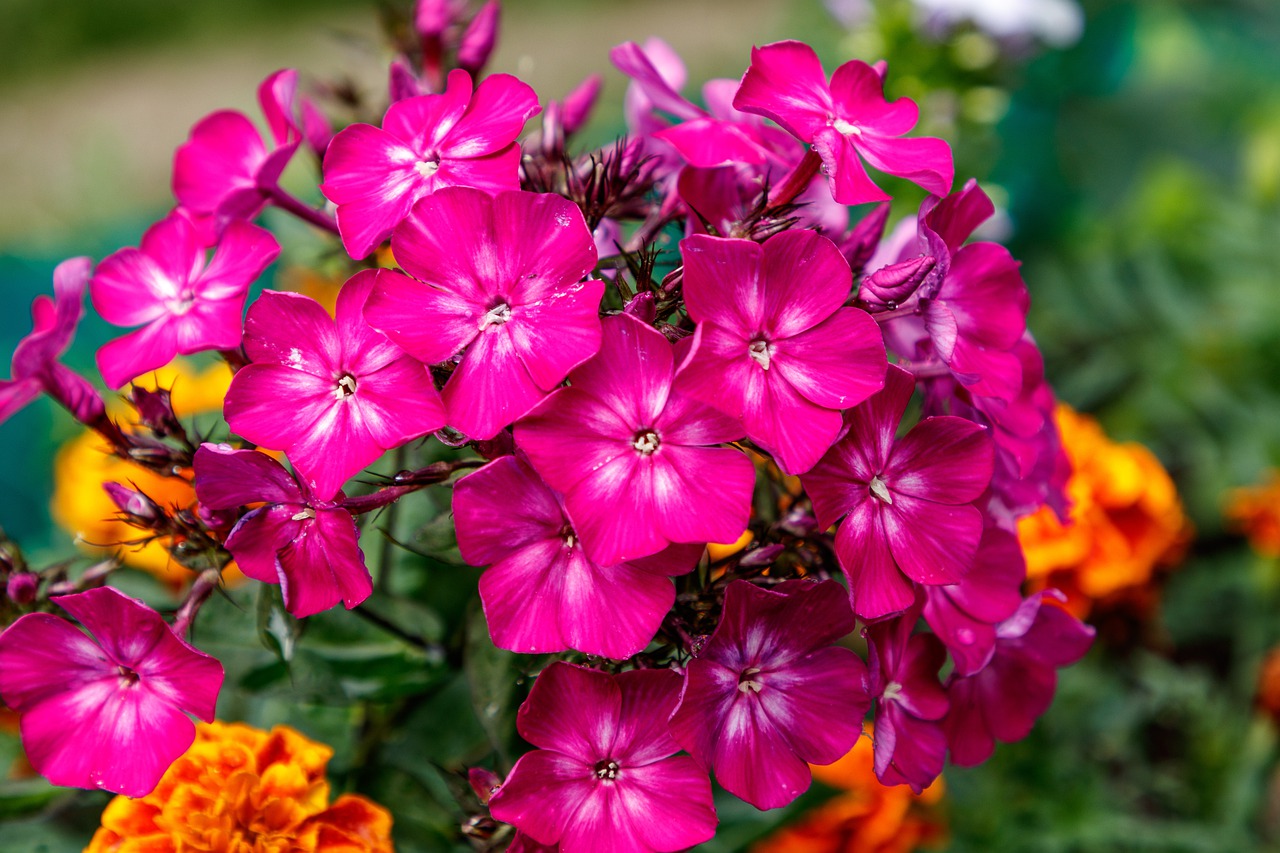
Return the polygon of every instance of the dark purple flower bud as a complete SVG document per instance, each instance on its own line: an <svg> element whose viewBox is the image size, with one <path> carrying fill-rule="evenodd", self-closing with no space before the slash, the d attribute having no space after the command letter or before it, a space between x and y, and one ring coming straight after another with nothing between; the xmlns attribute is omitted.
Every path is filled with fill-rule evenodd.
<svg viewBox="0 0 1280 853"><path fill-rule="evenodd" d="M938 263L935 258L930 256L918 256L904 261L883 267L863 279L859 297L868 303L880 303L892 307L907 301Z"/></svg>
<svg viewBox="0 0 1280 853"><path fill-rule="evenodd" d="M565 97L561 103L561 126L566 136L575 133L589 120L602 86L602 77L596 73L589 76Z"/></svg>
<svg viewBox="0 0 1280 853"><path fill-rule="evenodd" d="M468 769L468 782L482 805L487 805L490 797L502 784L501 778L491 770L481 767L473 767Z"/></svg>
<svg viewBox="0 0 1280 853"><path fill-rule="evenodd" d="M393 104L405 99L430 93L424 87L416 74L403 57L392 60L389 71L388 89L390 102Z"/></svg>
<svg viewBox="0 0 1280 853"><path fill-rule="evenodd" d="M7 597L16 604L24 606L32 603L35 599L39 584L39 578L36 574L28 572L22 572L11 575L7 581L6 590Z"/></svg>
<svg viewBox="0 0 1280 853"><path fill-rule="evenodd" d="M646 291L635 295L624 307L624 313L632 315L646 324L652 324L656 319L656 301L652 292Z"/></svg>
<svg viewBox="0 0 1280 853"><path fill-rule="evenodd" d="M172 407L170 391L162 389L153 391L137 386L133 386L131 399L141 423L160 437L181 434L183 429Z"/></svg>
<svg viewBox="0 0 1280 853"><path fill-rule="evenodd" d="M498 0L488 0L468 25L462 35L458 47L457 60L459 66L475 75L485 66L494 48L498 36L501 7Z"/></svg>
<svg viewBox="0 0 1280 853"><path fill-rule="evenodd" d="M104 482L102 487L117 508L132 521L146 524L164 516L163 509L146 495L116 482Z"/></svg>

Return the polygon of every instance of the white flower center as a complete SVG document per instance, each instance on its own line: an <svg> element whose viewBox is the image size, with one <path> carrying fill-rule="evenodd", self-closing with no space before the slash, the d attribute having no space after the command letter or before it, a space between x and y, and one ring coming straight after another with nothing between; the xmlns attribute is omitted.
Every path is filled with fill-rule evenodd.
<svg viewBox="0 0 1280 853"><path fill-rule="evenodd" d="M882 696L883 701L896 701L901 694L904 686L900 683L890 681L885 687Z"/></svg>
<svg viewBox="0 0 1280 853"><path fill-rule="evenodd" d="M315 518L316 517L314 509L310 507L307 507L294 514L291 518L292 521L301 521Z"/></svg>
<svg viewBox="0 0 1280 853"><path fill-rule="evenodd" d="M633 448L645 456L651 455L657 451L661 443L659 436L652 430L645 430L636 434L632 442Z"/></svg>
<svg viewBox="0 0 1280 853"><path fill-rule="evenodd" d="M748 348L748 353L753 360L760 365L763 370L767 371L770 366L773 349L773 345L767 341L762 339L751 341Z"/></svg>
<svg viewBox="0 0 1280 853"><path fill-rule="evenodd" d="M615 780L620 772L620 768L616 761L609 759L598 762L594 768L596 777L603 781L611 782Z"/></svg>
<svg viewBox="0 0 1280 853"><path fill-rule="evenodd" d="M335 386L334 393L336 399L341 401L349 398L355 394L357 385L355 378L349 374L345 374L339 378Z"/></svg>
<svg viewBox="0 0 1280 853"><path fill-rule="evenodd" d="M841 118L833 118L830 122L830 126L845 136L858 136L862 135L862 130L855 125Z"/></svg>
<svg viewBox="0 0 1280 853"><path fill-rule="evenodd" d="M885 482L881 479L879 475L874 475L869 484L869 490L872 496L888 505L893 504L891 493Z"/></svg>
<svg viewBox="0 0 1280 853"><path fill-rule="evenodd" d="M426 159L415 164L415 170L422 178L430 178L439 170L440 164L438 160Z"/></svg>
<svg viewBox="0 0 1280 853"><path fill-rule="evenodd" d="M751 693L760 693L764 686L762 682L756 680L756 676L760 675L761 669L756 667L752 667L743 671L740 675L738 686L738 690L744 694Z"/></svg>
<svg viewBox="0 0 1280 853"><path fill-rule="evenodd" d="M505 303L499 303L488 310L482 317L479 323L479 329L483 331L491 327L495 327L500 326L506 323L511 319L512 313L510 306Z"/></svg>
<svg viewBox="0 0 1280 853"><path fill-rule="evenodd" d="M184 286L176 296L170 299L165 300L165 306L171 314L178 316L182 316L189 312L194 306L195 302L195 296L190 288Z"/></svg>

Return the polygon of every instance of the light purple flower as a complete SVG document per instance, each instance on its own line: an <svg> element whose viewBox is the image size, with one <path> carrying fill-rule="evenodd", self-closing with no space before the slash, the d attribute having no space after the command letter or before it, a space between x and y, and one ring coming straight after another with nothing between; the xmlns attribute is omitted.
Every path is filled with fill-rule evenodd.
<svg viewBox="0 0 1280 853"><path fill-rule="evenodd" d="M944 723L952 761L959 766L973 766L983 762L993 753L995 741L1014 742L1028 736L1036 720L1049 708L1056 688L1056 669L1071 665L1083 657L1091 645L1096 631L1047 599L1065 600L1056 590L1047 590L1028 597L1011 617L997 625L995 652L987 666L973 675L952 674L946 686L951 706Z"/></svg>
<svg viewBox="0 0 1280 853"><path fill-rule="evenodd" d="M536 94L528 85L507 74L487 76L473 92L471 76L459 68L450 73L444 93L405 98L390 105L380 128L365 124L352 124L334 136L325 154L323 194L337 205L337 220L344 247L353 258L364 258L388 237L421 198L445 186L466 186L490 192L518 189L520 151L516 141L526 121L540 111Z"/></svg>
<svg viewBox="0 0 1280 853"><path fill-rule="evenodd" d="M492 564L480 579L479 589L491 636L496 646L522 653L550 653L570 649L614 659L625 659L641 651L651 640L674 601L676 592L668 576L690 572L702 553L703 545L675 545L652 557L614 565L598 565L586 555L561 499L518 457L504 456L460 480L454 490L453 508L459 548L465 561L473 565Z"/></svg>
<svg viewBox="0 0 1280 853"><path fill-rule="evenodd" d="M667 721L678 699L681 678L670 670L637 670L614 676L557 661L541 673L517 717L518 733L537 748L521 757L489 804L494 818L511 824L542 845L560 844L561 853L645 853L682 850L712 838L716 822L709 778L690 757L673 755L680 749L667 730Z"/></svg>
<svg viewBox="0 0 1280 853"><path fill-rule="evenodd" d="M105 258L98 266L89 287L94 308L108 322L118 326L143 326L138 330L107 343L97 353L98 366L108 386L116 389L142 374L165 365L178 354L190 354L204 350L234 348L240 345L243 306L249 287L275 258L280 250L272 234L259 227L239 221L229 223L206 264L207 251L189 220L180 214L172 214L145 231L139 248L126 247Z"/></svg>
<svg viewBox="0 0 1280 853"><path fill-rule="evenodd" d="M224 543L245 575L255 580L280 585L285 608L299 618L328 609L341 601L349 610L364 601L372 592L372 581L358 543L358 532L351 513L338 502L316 500L276 460L256 450L236 450L227 445L204 444L196 451L194 462L194 488L204 509L233 510L250 504L265 503L241 517Z"/></svg>
<svg viewBox="0 0 1280 853"><path fill-rule="evenodd" d="M683 392L676 380L673 346L658 331L625 313L604 319L600 353L570 374L570 386L556 391L515 427L515 440L545 481L562 494L588 557L600 565L612 565L655 553L673 542L729 542L739 537L749 518L755 468L739 450L707 446L740 438L743 430L731 419Z"/></svg>
<svg viewBox="0 0 1280 853"><path fill-rule="evenodd" d="M923 584L954 584L962 579L972 564L983 527L983 515L973 504L989 486L993 465L993 445L985 428L959 417L925 418L900 440L894 436L915 387L910 373L890 364L884 389L848 414L849 430L802 480L821 525L826 528L845 517L836 535L836 551L849 580L854 611L867 621L905 610L914 600L913 581Z"/></svg>
<svg viewBox="0 0 1280 853"><path fill-rule="evenodd" d="M822 158L836 202L852 205L891 199L867 175L862 163L863 158L876 169L911 180L934 195L944 196L950 191L954 172L950 148L945 141L933 138L899 138L914 127L919 116L915 102L905 98L890 102L884 100L882 73L857 59L840 66L828 82L820 61L811 47L798 41L783 41L753 49L751 64L732 103L739 110L771 118L804 142L810 142Z"/></svg>
<svg viewBox="0 0 1280 853"><path fill-rule="evenodd" d="M686 392L742 421L747 435L772 455L786 474L798 474L811 469L833 443L842 427L841 410L856 406L883 386L887 363L879 327L863 310L843 306L853 283L848 265L833 242L811 231L785 231L760 244L747 240L693 236L680 244L685 266L683 290L690 318L698 323L691 354L681 370Z"/></svg>
<svg viewBox="0 0 1280 853"><path fill-rule="evenodd" d="M681 702L670 722L672 736L701 764L714 770L717 781L730 792L762 810L784 806L809 787L811 776L808 764L831 764L849 751L862 733L862 720L870 706L866 667L854 651L832 645L853 630L854 619L845 590L835 581L788 581L769 591L742 580L728 585L721 621L704 649L688 664Z"/></svg>
<svg viewBox="0 0 1280 853"><path fill-rule="evenodd" d="M149 795L169 766L194 742L195 728L187 713L211 722L224 674L220 663L180 639L154 610L112 588L104 587L52 599L90 633L89 637L66 620L47 613L25 614L0 635L0 698L19 714L23 747L33 767L55 785L103 789L133 797Z"/></svg>
<svg viewBox="0 0 1280 853"><path fill-rule="evenodd" d="M417 281L391 271L381 276L364 310L368 322L421 362L433 365L462 355L442 392L450 424L471 439L488 440L542 400L575 367L590 358L600 346L599 304L605 284L598 280L581 280L593 267L597 257L592 236L577 205L555 195L508 191L493 197L479 190L456 187L443 189L423 200L397 229L391 245L397 261Z"/></svg>
<svg viewBox="0 0 1280 853"><path fill-rule="evenodd" d="M301 294L265 291L249 309L245 325L244 348L252 363L236 373L226 397L225 412L231 430L256 444L285 452L319 500L332 499L346 480L378 459L387 450L445 426L445 409L428 370L364 321L363 307L378 278L393 275L388 271L366 270L356 274L340 289L334 319L315 301Z"/></svg>

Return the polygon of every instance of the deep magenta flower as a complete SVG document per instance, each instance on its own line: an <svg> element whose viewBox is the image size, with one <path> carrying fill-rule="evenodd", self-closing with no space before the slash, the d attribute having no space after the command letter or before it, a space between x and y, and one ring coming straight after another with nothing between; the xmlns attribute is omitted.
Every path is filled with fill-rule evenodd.
<svg viewBox="0 0 1280 853"><path fill-rule="evenodd" d="M332 499L346 480L376 460L387 450L445 426L445 410L428 370L365 322L363 307L378 278L392 272L368 270L356 274L340 289L334 319L315 301L301 294L265 291L249 309L245 323L244 348L252 363L236 373L224 402L227 421L232 431L267 449L284 451L318 500Z"/></svg>
<svg viewBox="0 0 1280 853"><path fill-rule="evenodd" d="M531 87L511 75L497 74L486 77L473 92L471 76L459 68L450 73L444 93L406 98L391 104L380 128L365 124L352 124L334 136L325 154L323 194L337 205L337 220L344 247L353 258L364 258L388 237L421 198L445 186L466 186L489 192L518 189L520 151L516 141L526 121L541 110Z"/></svg>
<svg viewBox="0 0 1280 853"><path fill-rule="evenodd" d="M562 853L644 853L681 850L711 839L716 823L709 778L690 757L673 755L680 749L667 730L667 721L678 699L681 678L669 670L636 670L614 676L557 661L541 673L517 716L518 733L537 748L521 757L490 802L492 817L513 825L542 845L558 844Z"/></svg>
<svg viewBox="0 0 1280 853"><path fill-rule="evenodd" d="M670 721L671 735L731 793L763 810L786 805L810 786L809 764L831 764L849 751L862 733L862 720L870 706L866 667L854 651L832 645L855 628L845 589L835 582L788 581L768 591L740 579L727 586L722 619L704 649L688 664L681 701Z"/></svg>
<svg viewBox="0 0 1280 853"><path fill-rule="evenodd" d="M894 437L915 385L910 373L890 364L884 389L849 413L849 431L802 480L821 526L828 527L847 515L836 534L836 550L849 582L854 611L868 621L907 609L914 599L913 581L923 584L953 584L961 580L972 565L983 527L983 515L973 504L989 486L993 468L993 446L986 429L960 417L925 418L900 440Z"/></svg>
<svg viewBox="0 0 1280 853"><path fill-rule="evenodd" d="M381 276L364 310L368 322L421 362L433 364L462 356L442 392L451 425L472 439L488 440L543 399L573 368L590 358L600 346L598 308L604 287L603 281L581 279L594 267L597 256L592 236L577 205L555 195L509 191L493 197L476 189L455 187L438 191L419 203L393 236L392 247L397 261L417 281L391 271Z"/></svg>
<svg viewBox="0 0 1280 853"><path fill-rule="evenodd" d="M55 785L108 790L137 798L150 793L169 766L194 742L195 728L187 713L211 722L224 673L220 663L179 638L154 610L112 588L104 587L52 599L90 633L89 637L66 620L47 613L25 614L0 635L0 699L19 714L23 747L33 767Z"/></svg>
<svg viewBox="0 0 1280 853"><path fill-rule="evenodd" d="M600 353L570 374L570 386L556 391L515 427L515 440L545 481L562 494L588 557L600 565L612 565L655 553L673 542L729 542L739 537L749 518L755 468L739 450L707 446L740 438L743 430L731 419L683 392L676 379L673 348L659 331L624 313L604 320Z"/></svg>
<svg viewBox="0 0 1280 853"><path fill-rule="evenodd" d="M241 450L205 443L197 450L194 460L194 488L204 509L229 510L252 504L265 503L241 517L224 542L245 575L263 583L280 584L285 608L299 618L328 609L341 601L349 610L364 601L372 592L372 581L358 543L358 532L351 513L337 502L317 500L274 459L256 450Z"/></svg>
<svg viewBox="0 0 1280 853"><path fill-rule="evenodd" d="M935 635L913 632L920 613L918 605L900 616L871 625L867 630L869 653L871 694L876 697L873 734L874 769L881 782L888 785L907 784L918 794L942 772L947 746L942 724L948 708L947 695L938 679L938 672L946 657L945 649Z"/></svg>
<svg viewBox="0 0 1280 853"><path fill-rule="evenodd" d="M752 49L752 60L732 104L739 110L769 117L803 141L812 144L821 157L836 201L851 205L891 199L867 176L862 159L881 171L910 180L934 195L945 196L951 189L954 171L950 148L943 140L932 138L899 138L914 127L919 116L915 102L905 98L888 103L883 96L883 79L874 67L855 59L839 67L828 82L820 61L811 47L798 41L783 41Z"/></svg>
<svg viewBox="0 0 1280 853"><path fill-rule="evenodd" d="M522 653L550 653L570 649L614 659L624 659L645 649L675 600L675 589L668 577L691 571L701 555L703 545L674 545L652 557L610 566L596 564L586 555L562 501L525 462L514 456L503 456L457 482L453 506L459 548L465 561L473 565L492 565L480 579L479 590L491 636L498 647Z"/></svg>
<svg viewBox="0 0 1280 853"><path fill-rule="evenodd" d="M205 350L239 347L243 306L249 286L277 256L280 248L270 232L239 220L228 225L216 246L211 260L206 263L207 247L198 239L195 228L186 217L175 212L146 230L138 248L125 247L100 262L89 287L93 306L104 319L117 326L144 327L107 343L97 352L97 364L108 386L118 388L140 375L163 366L179 354L189 354Z"/></svg>
<svg viewBox="0 0 1280 853"><path fill-rule="evenodd" d="M984 762L993 753L995 741L1013 742L1028 736L1035 722L1050 706L1056 687L1056 669L1070 665L1082 658L1092 644L1095 630L1045 598L1065 600L1056 590L1048 590L1028 597L1012 616L996 627L996 650L987 666L975 674L962 677L957 673L950 677L946 686L951 705L944 724L953 763L970 767Z"/></svg>
<svg viewBox="0 0 1280 853"><path fill-rule="evenodd" d="M0 424L42 393L47 393L83 423L90 423L103 413L104 407L100 396L88 381L60 363L58 359L70 345L83 312L83 292L89 280L92 264L88 257L67 259L56 267L53 276L54 298L41 294L32 303L32 331L17 344L11 362L11 380L0 380Z"/></svg>
<svg viewBox="0 0 1280 853"><path fill-rule="evenodd" d="M842 427L841 410L854 407L882 388L887 365L881 333L871 317L857 308L843 307L853 284L848 264L833 242L811 231L785 231L760 244L747 240L694 236L683 241L684 294L690 318L698 323L691 354L682 368L683 386L690 394L742 421L748 437L772 454L785 474L798 474L811 469L832 444Z"/></svg>

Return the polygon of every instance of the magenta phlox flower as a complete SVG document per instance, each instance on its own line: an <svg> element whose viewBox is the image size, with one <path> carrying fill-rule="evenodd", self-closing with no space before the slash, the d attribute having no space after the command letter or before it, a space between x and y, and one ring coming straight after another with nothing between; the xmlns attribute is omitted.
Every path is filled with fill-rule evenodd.
<svg viewBox="0 0 1280 853"><path fill-rule="evenodd" d="M768 591L740 579L727 586L722 619L704 649L688 664L681 702L670 720L671 735L731 793L763 810L787 805L809 787L811 776L808 764L831 764L849 751L862 733L862 720L870 706L866 666L852 650L832 645L855 628L846 590L836 582L787 581Z"/></svg>
<svg viewBox="0 0 1280 853"><path fill-rule="evenodd" d="M628 314L605 318L600 353L570 374L570 387L557 390L515 427L516 442L548 485L560 492L588 557L600 565L613 565L656 553L672 543L731 542L741 534L749 518L755 470L746 455L735 449L708 446L741 438L742 428L735 421L680 390L673 348L660 332Z"/></svg>
<svg viewBox="0 0 1280 853"><path fill-rule="evenodd" d="M450 425L472 439L488 439L531 409L565 378L569 371L594 355L601 343L598 309L605 285L599 280L582 280L598 259L591 234L577 205L553 195L510 191L493 196L475 189L456 187L443 189L420 202L396 231L391 244L397 261L414 279L390 271L380 276L364 312L368 322L417 359L430 365L461 357L442 391Z"/></svg>
<svg viewBox="0 0 1280 853"><path fill-rule="evenodd" d="M138 330L111 341L98 350L97 363L107 386L117 389L141 374L162 367L179 354L190 354L204 350L234 348L240 345L243 306L248 289L277 256L280 247L270 232L245 222L229 222L207 263L207 250L190 221L183 215L173 213L144 232L139 248L126 247L105 258L98 266L89 287L94 308L108 322L118 326L143 326Z"/></svg>
<svg viewBox="0 0 1280 853"><path fill-rule="evenodd" d="M691 757L673 755L680 749L667 730L667 721L678 700L681 678L671 670L635 670L615 676L557 661L541 673L517 717L517 730L536 749L521 757L489 803L493 818L510 824L543 845L558 844L562 853L645 853L682 850L712 838L716 823L709 778Z"/></svg>
<svg viewBox="0 0 1280 853"><path fill-rule="evenodd" d="M42 393L46 393L75 416L82 423L92 422L103 414L104 406L100 396L89 381L57 361L71 344L79 321L83 315L83 293L91 275L92 263L86 256L64 260L56 267L53 276L53 299L43 294L36 297L31 306L32 331L19 341L11 359L11 379L0 381L0 424Z"/></svg>
<svg viewBox="0 0 1280 853"><path fill-rule="evenodd" d="M803 141L811 144L821 157L836 201L851 205L891 199L868 177L861 160L881 171L908 179L935 195L944 196L951 190L954 168L948 143L936 138L900 138L914 127L919 116L915 102L905 98L890 102L884 100L882 75L872 66L855 59L837 68L829 82L814 50L799 41L784 41L752 49L752 60L732 104L738 110L768 117Z"/></svg>
<svg viewBox="0 0 1280 853"><path fill-rule="evenodd" d="M972 565L983 527L983 513L972 504L986 491L993 471L993 446L987 429L963 418L943 416L923 419L899 440L894 435L915 387L910 373L890 364L884 389L847 414L848 431L802 480L820 523L826 528L845 517L836 535L836 550L842 568L848 576L854 611L867 621L905 610L914 601L913 581L923 584L953 584L961 580Z"/></svg>
<svg viewBox="0 0 1280 853"><path fill-rule="evenodd" d="M349 610L364 601L372 592L372 582L358 543L358 532L351 514L340 502L319 500L266 453L205 443L196 452L194 462L194 488L201 504L211 510L232 510L252 504L263 503L240 518L224 543L245 575L262 583L280 584L286 610L300 618L328 609L341 601Z"/></svg>
<svg viewBox="0 0 1280 853"><path fill-rule="evenodd" d="M951 705L944 724L952 761L961 766L975 766L990 757L997 739L1007 743L1027 737L1037 719L1049 708L1056 688L1056 669L1071 665L1083 657L1091 645L1096 631L1052 602L1066 600L1057 590L1047 590L1028 597L1012 616L998 625L995 653L985 668L972 675L952 674L946 686Z"/></svg>
<svg viewBox="0 0 1280 853"><path fill-rule="evenodd" d="M948 710L947 695L938 679L938 672L946 658L946 650L936 636L926 633L912 633L921 612L918 605L900 616L871 625L867 630L871 693L875 698L873 741L874 749L874 769L879 780L886 785L907 784L918 794L942 772L948 744L941 724Z"/></svg>
<svg viewBox="0 0 1280 853"><path fill-rule="evenodd" d="M954 662L954 672L960 675L970 675L982 669L990 660L996 646L996 625L1011 616L1022 602L1021 586L1026 576L1025 561L1017 536L989 522L983 532L972 569L958 584L922 587L925 597L923 612L925 620L948 649Z"/></svg>
<svg viewBox="0 0 1280 853"><path fill-rule="evenodd" d="M570 650L622 660L645 649L676 598L669 576L686 573L695 566L703 550L703 545L674 545L654 556L616 565L598 565L586 555L562 501L525 462L514 456L503 456L459 481L454 490L453 506L459 549L468 564L491 566L480 579L479 590L491 636L498 647L522 653L548 653Z"/></svg>
<svg viewBox="0 0 1280 853"><path fill-rule="evenodd" d="M794 227L815 229L826 237L838 238L849 226L849 209L833 200L824 182L815 179L795 199L795 206L785 208L778 215L762 216L760 212L766 187L780 179L782 172L777 166L730 165L713 168L686 166L678 173L676 189L680 199L691 212L686 221L688 235L713 233L725 237L746 237L781 229L794 220Z"/></svg>
<svg viewBox="0 0 1280 853"><path fill-rule="evenodd" d="M193 743L196 729L187 714L212 722L223 677L222 665L179 638L156 611L108 586L51 599L83 625L89 637L66 620L45 612L23 615L0 635L0 699L19 714L23 748L34 769L55 785L107 790L133 797L149 795L171 763Z"/></svg>
<svg viewBox="0 0 1280 853"><path fill-rule="evenodd" d="M882 388L887 364L880 329L865 311L844 305L853 283L849 266L833 242L811 231L791 230L773 236L762 245L749 240L693 236L682 242L684 293L690 318L698 323L690 356L682 368L683 388L692 395L742 421L748 437L772 454L784 473L798 474L813 468L843 428L841 410L852 408Z"/></svg>
<svg viewBox="0 0 1280 853"><path fill-rule="evenodd" d="M345 481L378 459L385 451L445 426L445 409L427 368L366 323L362 309L378 278L393 275L388 271L364 270L344 284L338 296L334 319L314 299L295 293L264 291L247 313L243 346L252 363L237 372L225 399L226 418L231 430L261 447L284 451L317 498L327 501L337 493Z"/></svg>
<svg viewBox="0 0 1280 853"><path fill-rule="evenodd" d="M445 186L466 186L492 193L518 189L520 150L516 142L526 121L541 110L532 88L511 75L489 75L473 91L471 75L457 68L449 74L443 94L405 98L390 105L381 128L366 124L352 124L337 134L330 143L324 159L323 194L337 205L337 221L344 247L353 258L365 258L388 237L421 198Z"/></svg>

